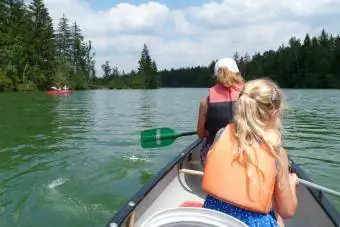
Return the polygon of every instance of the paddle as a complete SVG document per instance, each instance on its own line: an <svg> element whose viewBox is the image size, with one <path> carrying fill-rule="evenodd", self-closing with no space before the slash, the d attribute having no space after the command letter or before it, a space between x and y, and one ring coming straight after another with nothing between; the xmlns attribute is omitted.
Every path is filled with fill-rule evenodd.
<svg viewBox="0 0 340 227"><path fill-rule="evenodd" d="M333 195L338 196L340 197L340 192L338 192L334 190L327 188L323 186L319 185L316 184L299 178L298 180L299 184L305 185L307 187L314 188L314 189L322 191Z"/></svg>
<svg viewBox="0 0 340 227"><path fill-rule="evenodd" d="M176 133L173 129L165 127L160 127L162 128L157 128L149 129L141 131L140 136L141 134L141 146L144 148L151 148L162 147L167 146L171 144L179 137L187 136L196 134L196 131L180 133Z"/></svg>

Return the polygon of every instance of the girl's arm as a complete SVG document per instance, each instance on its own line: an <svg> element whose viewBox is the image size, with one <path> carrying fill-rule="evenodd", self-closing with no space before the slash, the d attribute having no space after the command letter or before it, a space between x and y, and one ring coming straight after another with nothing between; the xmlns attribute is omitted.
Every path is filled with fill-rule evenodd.
<svg viewBox="0 0 340 227"><path fill-rule="evenodd" d="M206 135L206 130L205 125L206 121L207 105L207 99L205 98L200 101L199 112L198 120L197 125L197 134L202 140Z"/></svg>
<svg viewBox="0 0 340 227"><path fill-rule="evenodd" d="M281 151L281 155L284 160L284 163L285 167L283 171L284 171L282 176L279 176L277 181L275 185L274 194L274 198L275 210L283 219L287 219L293 217L295 214L297 208L298 202L296 194L296 190L297 178L296 174L290 174L288 171L288 157L286 152L284 148Z"/></svg>

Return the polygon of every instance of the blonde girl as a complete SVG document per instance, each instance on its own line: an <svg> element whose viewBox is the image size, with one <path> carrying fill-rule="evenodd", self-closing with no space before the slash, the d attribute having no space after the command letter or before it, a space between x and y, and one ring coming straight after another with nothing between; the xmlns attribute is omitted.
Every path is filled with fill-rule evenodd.
<svg viewBox="0 0 340 227"><path fill-rule="evenodd" d="M226 213L242 221L250 226L279 226L274 210L284 219L292 217L295 213L297 206L296 190L297 178L295 174L289 174L287 153L282 146L281 135L281 122L280 118L284 108L284 100L283 93L275 83L268 79L256 79L246 83L236 103L233 123L221 130L218 139L217 136L208 154L202 183L203 189L207 194L203 207Z"/></svg>

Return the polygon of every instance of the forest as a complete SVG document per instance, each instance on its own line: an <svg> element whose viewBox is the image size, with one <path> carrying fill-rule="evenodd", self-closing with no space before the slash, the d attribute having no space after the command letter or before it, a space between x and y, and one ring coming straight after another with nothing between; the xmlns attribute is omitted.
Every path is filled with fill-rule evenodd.
<svg viewBox="0 0 340 227"><path fill-rule="evenodd" d="M31 0L28 4L21 0L1 0L0 5L0 92L9 91L23 91L46 90L54 86L60 87L66 85L74 90L105 88L114 89L154 89L162 87L210 87L214 82L211 76L214 63L217 59L213 59L204 66L181 67L177 68L158 70L156 60L152 59L146 44L141 48L141 54L137 69L127 73L121 72L108 61L103 62L101 66L102 71L96 73L95 66L95 54L93 45L91 41L85 41L81 29L76 21L69 21L65 14L59 19L57 28L53 28L53 22L43 0ZM236 51L233 55L245 80L261 77L268 77L274 80L283 88L340 88L340 36L327 33L323 28L319 35L312 37L307 33L302 41L295 37L291 37L286 44L282 44L275 50L267 50L262 53L258 52L250 56L247 52L243 57Z"/></svg>
<svg viewBox="0 0 340 227"><path fill-rule="evenodd" d="M276 81L282 88L340 88L340 37L329 34L323 28L318 36L312 37L307 33L302 41L295 37L291 37L286 45L283 44L275 50L268 50L261 53L257 52L252 57L248 53L241 57L236 51L233 55L245 80L248 80L261 77L268 77ZM212 78L213 66L217 59L214 59L205 66L197 66L184 68L161 70L157 72L156 77L157 84L152 88L163 87L206 87L211 86L214 82ZM115 69L113 74L103 74L105 76L95 81L109 88L136 88L141 89L146 88L150 88L143 83L145 75L140 75L139 71L126 74L121 74ZM106 62L106 67L110 67L108 62ZM144 51L148 52L144 45Z"/></svg>
<svg viewBox="0 0 340 227"><path fill-rule="evenodd" d="M0 91L21 91L46 90L53 86L61 86L65 84L74 89L86 89L90 88L90 81L95 75L95 63L94 59L95 55L91 41L85 42L81 33L81 29L75 21L70 22L64 14L59 20L57 29L53 29L53 22L45 5L43 0L33 0L26 5L23 0L2 0L0 3Z"/></svg>

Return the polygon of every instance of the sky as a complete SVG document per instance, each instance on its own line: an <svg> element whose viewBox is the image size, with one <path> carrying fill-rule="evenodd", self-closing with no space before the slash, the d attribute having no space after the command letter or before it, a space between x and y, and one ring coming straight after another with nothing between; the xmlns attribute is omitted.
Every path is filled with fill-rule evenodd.
<svg viewBox="0 0 340 227"><path fill-rule="evenodd" d="M237 50L242 56L247 52L251 56L256 52L261 52L271 49L276 49L282 44L287 44L290 37L295 36L303 41L305 34L318 35L323 28L334 35L339 34L335 21L340 21L340 0L286 0L282 1L266 0L159 0L152 1L136 0L118 1L114 0L44 0L56 27L59 19L64 14L71 22L76 21L81 28L86 40L91 40L96 54L95 58L96 62L97 76L102 75L101 65L107 60L121 71L128 72L133 69L137 69L141 51L145 42L148 46L151 56L156 62L159 69L166 69L202 65L207 65L213 60L225 57L232 57Z"/></svg>

